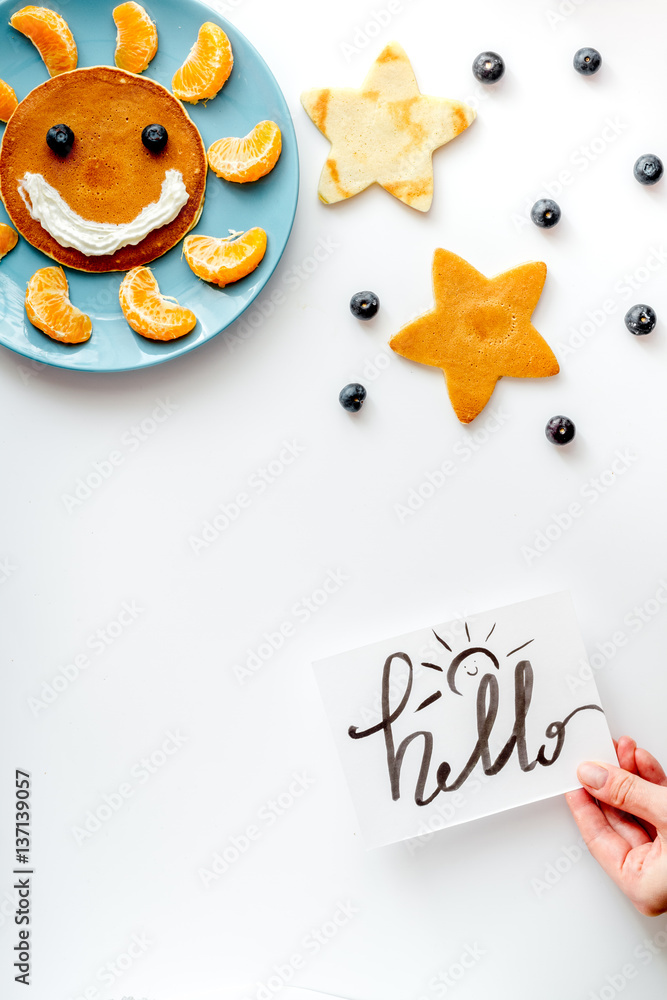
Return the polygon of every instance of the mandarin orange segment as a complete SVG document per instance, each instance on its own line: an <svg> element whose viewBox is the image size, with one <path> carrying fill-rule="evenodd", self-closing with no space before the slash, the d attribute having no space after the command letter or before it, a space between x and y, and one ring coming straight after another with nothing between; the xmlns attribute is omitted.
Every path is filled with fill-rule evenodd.
<svg viewBox="0 0 667 1000"><path fill-rule="evenodd" d="M38 50L51 77L75 69L77 65L77 48L72 34L66 21L56 12L48 8L27 5L12 16L9 23L32 41Z"/></svg>
<svg viewBox="0 0 667 1000"><path fill-rule="evenodd" d="M115 7L112 13L117 29L115 56L115 63L118 68L135 73L141 73L157 53L158 43L157 27L143 7L132 0Z"/></svg>
<svg viewBox="0 0 667 1000"><path fill-rule="evenodd" d="M149 267L137 266L129 271L121 283L119 291L119 298L122 311L128 323L134 331L149 339L163 341L169 341L189 333L197 323L196 315L190 310L180 306L176 299L162 296L157 281Z"/></svg>
<svg viewBox="0 0 667 1000"><path fill-rule="evenodd" d="M281 153L281 131L277 124L269 120L258 123L244 138L230 137L219 139L210 146L207 152L208 161L211 168L217 175L228 181L240 183L254 181L267 174L273 169Z"/></svg>
<svg viewBox="0 0 667 1000"><path fill-rule="evenodd" d="M18 102L14 91L12 87L4 81L0 79L0 120L7 122L11 115L18 105Z"/></svg>
<svg viewBox="0 0 667 1000"><path fill-rule="evenodd" d="M192 103L215 97L230 75L233 65L233 53L228 37L220 27L212 22L206 22L200 27L197 39L184 63L176 72L172 81L172 92L177 98Z"/></svg>
<svg viewBox="0 0 667 1000"><path fill-rule="evenodd" d="M18 239L18 233L10 226L0 222L0 260L17 245Z"/></svg>
<svg viewBox="0 0 667 1000"><path fill-rule="evenodd" d="M91 335L92 325L90 317L71 303L68 294L68 283L63 269L59 267L46 267L35 272L28 282L25 299L26 312L31 323L51 338L64 343L77 344L87 341Z"/></svg>
<svg viewBox="0 0 667 1000"><path fill-rule="evenodd" d="M201 235L187 236L183 243L183 252L189 266L198 277L222 287L246 276L258 266L265 254L267 242L266 231L256 226L237 238L217 238Z"/></svg>

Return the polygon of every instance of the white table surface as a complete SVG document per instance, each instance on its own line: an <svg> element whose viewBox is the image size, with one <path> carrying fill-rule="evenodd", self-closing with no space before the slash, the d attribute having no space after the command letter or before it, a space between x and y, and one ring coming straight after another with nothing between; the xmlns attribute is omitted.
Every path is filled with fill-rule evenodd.
<svg viewBox="0 0 667 1000"><path fill-rule="evenodd" d="M287 983L359 1000L438 1000L442 997L659 1000L666 993L667 918L641 918L584 851L564 800L554 799L435 835L427 843L365 852L309 664L313 659L438 620L566 588L572 591L589 654L598 652L596 676L613 733L630 733L665 761L666 664L667 181L645 189L632 178L633 161L645 151L667 156L664 53L667 12L660 0L467 0L400 0L382 27L366 29L386 1L230 0L218 7L253 41L275 72L292 110L300 144L302 183L296 223L286 253L260 303L280 288L286 300L253 327L243 325L174 363L127 375L92 376L39 367L0 350L3 644L0 980L2 996L54 1000L270 999ZM358 85L382 46L395 38L407 49L422 91L478 103L480 117L465 134L435 155L435 200L425 217L376 188L336 207L317 202L316 183L328 146L298 104L300 90L315 85ZM405 321L431 307L430 265L437 245L456 251L488 275L531 259L544 259L550 271L534 320L561 360L562 373L550 380L504 380L472 427L458 425L439 373L387 353L387 340ZM34 809L33 982L30 993L13 982L11 791L15 766L32 772ZM562 222L550 233L527 224L525 210L565 170ZM456 472L418 511L401 520L395 508L448 458ZM487 47L503 53L508 69L502 84L484 90L470 74L473 57ZM198 553L191 539L242 491L252 502ZM294 633L242 684L234 670L285 622ZM622 324L625 309L642 300L654 305L660 324L650 338L633 338ZM561 411L575 419L579 432L571 448L555 449L544 438L545 420ZM537 556L524 550L576 500L583 513ZM116 450L123 459L78 506L63 499ZM381 296L380 315L363 326L347 310L351 293L367 287ZM582 44L599 47L605 64L592 80L574 73L571 56ZM336 402L340 387L359 378L369 389L361 414L347 415ZM202 873L233 840L249 849L205 887ZM99 830L81 839L87 814L121 797ZM311 614L304 603L333 572L338 588ZM261 494L254 474L281 460ZM67 672L51 704L32 703Z"/></svg>

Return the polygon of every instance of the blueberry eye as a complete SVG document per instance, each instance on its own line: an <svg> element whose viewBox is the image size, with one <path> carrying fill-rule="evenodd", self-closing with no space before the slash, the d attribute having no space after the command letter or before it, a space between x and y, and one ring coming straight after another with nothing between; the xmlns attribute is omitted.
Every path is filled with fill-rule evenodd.
<svg viewBox="0 0 667 1000"><path fill-rule="evenodd" d="M168 139L168 134L166 129L161 124L150 124L145 127L142 132L142 142L147 149L152 152L160 152L165 146Z"/></svg>
<svg viewBox="0 0 667 1000"><path fill-rule="evenodd" d="M71 151L75 136L71 128L65 124L53 125L48 131L46 137L47 144L51 150L61 157L68 155Z"/></svg>

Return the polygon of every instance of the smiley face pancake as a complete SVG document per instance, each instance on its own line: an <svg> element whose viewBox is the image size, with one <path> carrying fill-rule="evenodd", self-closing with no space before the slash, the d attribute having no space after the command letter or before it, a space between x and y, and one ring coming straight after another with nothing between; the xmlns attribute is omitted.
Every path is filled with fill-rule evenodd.
<svg viewBox="0 0 667 1000"><path fill-rule="evenodd" d="M18 106L7 125L0 150L0 194L11 219L22 235L34 246L58 262L88 272L127 270L155 259L175 245L198 221L204 202L207 164L205 148L198 130L179 101L155 81L116 68L99 66L62 73L32 90ZM63 123L75 134L69 153L56 153L46 142L47 131ZM142 141L142 130L151 123L163 126L169 136L163 148L153 152Z"/></svg>

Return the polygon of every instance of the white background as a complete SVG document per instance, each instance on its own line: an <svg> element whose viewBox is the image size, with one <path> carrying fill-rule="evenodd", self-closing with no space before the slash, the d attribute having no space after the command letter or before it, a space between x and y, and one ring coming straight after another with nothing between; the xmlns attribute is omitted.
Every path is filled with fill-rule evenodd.
<svg viewBox="0 0 667 1000"><path fill-rule="evenodd" d="M275 71L294 115L301 151L301 197L292 240L261 302L281 288L288 300L239 340L227 334L177 362L129 375L91 376L35 367L6 351L0 353L4 583L3 811L0 815L0 972L2 997L26 996L12 981L11 791L15 766L32 771L34 811L34 1000L188 1000L279 996L293 955L303 960L290 982L362 1000L465 998L660 998L667 973L667 918L642 919L587 854L577 861L578 832L560 798L441 833L411 852L404 844L365 853L310 667L311 660L439 620L565 588L571 589L613 733L628 732L666 761L665 588L667 236L667 179L650 190L634 182L631 165L645 151L667 156L664 98L665 6L657 0L564 2L559 22L557 0L406 0L383 29L365 28L384 1L232 0L223 10L250 37ZM315 187L328 145L299 107L298 95L306 86L359 84L382 45L395 38L405 46L423 92L479 102L479 118L464 135L435 154L435 199L423 217L376 188L334 208L318 204ZM387 355L386 342L403 323L431 306L430 263L436 245L456 252L490 275L531 259L545 259L550 273L533 320L561 360L562 374L549 380L505 380L471 428L457 424L439 372ZM565 170L561 224L549 233L525 223L526 209ZM254 823L260 838L206 889L198 872ZM253 497L249 508L196 555L190 540L242 491ZM419 510L401 520L395 510L448 458L457 471ZM503 53L508 69L502 84L485 90L471 77L472 58L487 47ZM287 621L295 633L243 684L233 670ZM79 844L73 832L126 782L133 793L97 832ZM115 450L124 460L89 498L73 508L63 500ZM622 325L625 309L642 300L654 305L660 323L650 338L633 338ZM279 456L286 440L304 450L260 496L248 478ZM573 446L558 450L545 440L544 424L555 413L568 413L579 427ZM86 643L116 619L125 601L143 609L102 654ZM30 704L84 652L90 664L37 715ZM381 313L363 326L347 310L351 293L367 287L380 294ZM572 54L580 45L597 45L605 62L597 78L583 79L571 68ZM356 378L368 384L368 403L356 417L339 408L338 390ZM525 551L575 501L582 513L538 555ZM302 605L332 571L347 579L307 621ZM281 794L287 806L274 822L258 819ZM140 760L154 754L162 765L142 784ZM170 731L188 739L168 757L160 750ZM168 420L152 423L158 400L171 402ZM311 933L337 918L323 946ZM309 787L291 800L295 772ZM654 956L641 943L658 935Z"/></svg>

